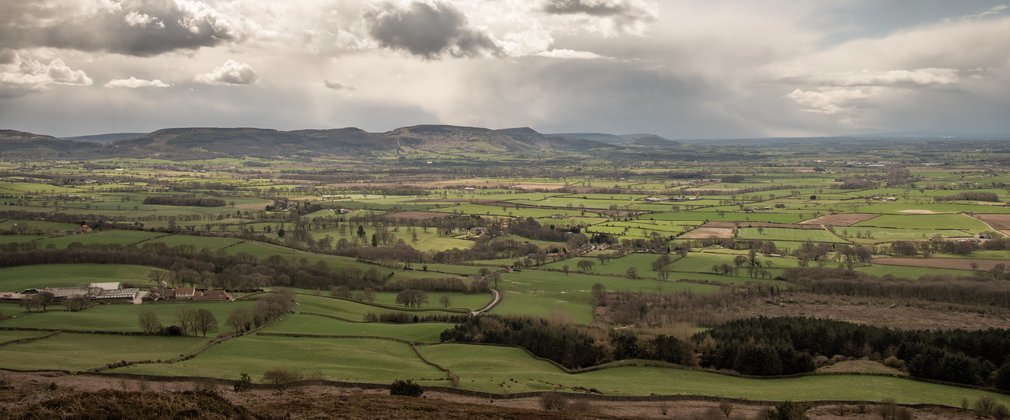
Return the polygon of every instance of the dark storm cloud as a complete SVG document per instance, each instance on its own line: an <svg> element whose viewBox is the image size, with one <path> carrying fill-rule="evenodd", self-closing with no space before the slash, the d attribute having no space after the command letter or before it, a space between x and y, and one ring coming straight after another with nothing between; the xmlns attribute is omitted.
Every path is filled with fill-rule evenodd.
<svg viewBox="0 0 1010 420"><path fill-rule="evenodd" d="M140 0L84 11L60 0L26 2L14 1L0 3L0 14L6 22L0 24L0 47L15 48L47 47L91 51L103 51L136 56L150 56L177 50L191 50L237 40L243 37L232 18L226 16L207 4L199 1Z"/></svg>
<svg viewBox="0 0 1010 420"><path fill-rule="evenodd" d="M655 19L654 14L634 0L546 0L542 8L545 13L560 15L585 15L594 17L611 19L619 27L626 27Z"/></svg>
<svg viewBox="0 0 1010 420"><path fill-rule="evenodd" d="M447 53L456 57L472 57L487 54L498 55L502 49L487 33L469 27L466 16L450 4L439 2L414 2L403 9L387 2L376 9L366 12L365 17L369 27L369 34L384 47L405 50L415 55L430 59L438 58Z"/></svg>

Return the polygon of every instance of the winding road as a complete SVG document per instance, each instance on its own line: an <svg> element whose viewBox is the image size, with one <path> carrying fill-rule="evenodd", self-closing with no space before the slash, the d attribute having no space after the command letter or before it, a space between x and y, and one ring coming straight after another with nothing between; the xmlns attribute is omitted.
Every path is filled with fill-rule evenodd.
<svg viewBox="0 0 1010 420"><path fill-rule="evenodd" d="M490 310L498 304L501 300L501 293L497 290L492 288L493 289L489 289L494 296L492 301L479 310L474 311L469 314L472 316L476 316L482 313Z"/></svg>

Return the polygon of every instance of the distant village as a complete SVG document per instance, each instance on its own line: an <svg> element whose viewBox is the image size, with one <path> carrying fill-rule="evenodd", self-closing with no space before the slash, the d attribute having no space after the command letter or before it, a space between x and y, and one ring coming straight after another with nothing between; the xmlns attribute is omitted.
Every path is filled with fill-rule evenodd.
<svg viewBox="0 0 1010 420"><path fill-rule="evenodd" d="M13 301L18 302L34 298L40 295L47 295L49 301L57 303L75 299L82 299L96 303L125 303L140 304L146 302L169 301L212 301L225 302L235 300L227 291L220 289L198 289L191 287L169 288L163 280L156 288L144 289L137 287L123 287L122 282L110 282L92 283L87 286L75 287L53 287L31 288L20 291L6 291L0 292L0 301Z"/></svg>

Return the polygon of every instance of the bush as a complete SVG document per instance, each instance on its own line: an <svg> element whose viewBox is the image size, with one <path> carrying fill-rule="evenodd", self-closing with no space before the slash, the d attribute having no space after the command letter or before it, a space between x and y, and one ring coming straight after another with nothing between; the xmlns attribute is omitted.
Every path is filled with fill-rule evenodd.
<svg viewBox="0 0 1010 420"><path fill-rule="evenodd" d="M243 392L248 390L252 388L252 380L250 376L246 373L242 373L239 380L235 381L234 386L234 392Z"/></svg>
<svg viewBox="0 0 1010 420"><path fill-rule="evenodd" d="M283 385L302 380L302 375L296 372L284 369L273 369L265 372L263 376L263 381L276 385Z"/></svg>
<svg viewBox="0 0 1010 420"><path fill-rule="evenodd" d="M395 380L390 387L390 395L397 395L415 397L421 396L424 392L422 387L411 380Z"/></svg>
<svg viewBox="0 0 1010 420"><path fill-rule="evenodd" d="M805 420L808 418L805 413L809 409L809 405L802 403L796 403L789 401L785 401L768 410L765 414L764 418L768 420Z"/></svg>
<svg viewBox="0 0 1010 420"><path fill-rule="evenodd" d="M563 396L559 394L549 393L545 393L541 398L540 402L541 406L544 410L563 411L568 407L568 400Z"/></svg>

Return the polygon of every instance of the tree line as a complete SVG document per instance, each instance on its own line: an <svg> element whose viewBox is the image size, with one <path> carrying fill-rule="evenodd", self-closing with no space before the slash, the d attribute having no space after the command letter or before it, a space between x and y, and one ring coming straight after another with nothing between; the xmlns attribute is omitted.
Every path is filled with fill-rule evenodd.
<svg viewBox="0 0 1010 420"><path fill-rule="evenodd" d="M173 195L167 196L151 196L147 197L143 200L143 204L148 205L188 206L205 207L222 207L227 204L224 200L217 198Z"/></svg>
<svg viewBox="0 0 1010 420"><path fill-rule="evenodd" d="M761 317L732 321L695 336L693 341L698 345L702 366L720 369L733 369L743 373L758 375L776 375L814 371L814 356L870 357L879 360L892 357L905 362L910 376L979 386L1002 385L995 378L1010 369L1010 331L1003 329L991 329L976 331L954 330L900 330L831 320L797 317L773 318Z"/></svg>
<svg viewBox="0 0 1010 420"><path fill-rule="evenodd" d="M537 356L545 358L571 369L585 368L616 360L631 359L661 360L673 363L693 365L693 353L691 344L672 337L663 335L643 339L631 332L613 332L600 341L583 327L575 325L553 323L547 320L524 317L505 317L493 315L485 315L469 318L452 328L444 331L440 337L442 342L488 343L520 346Z"/></svg>

